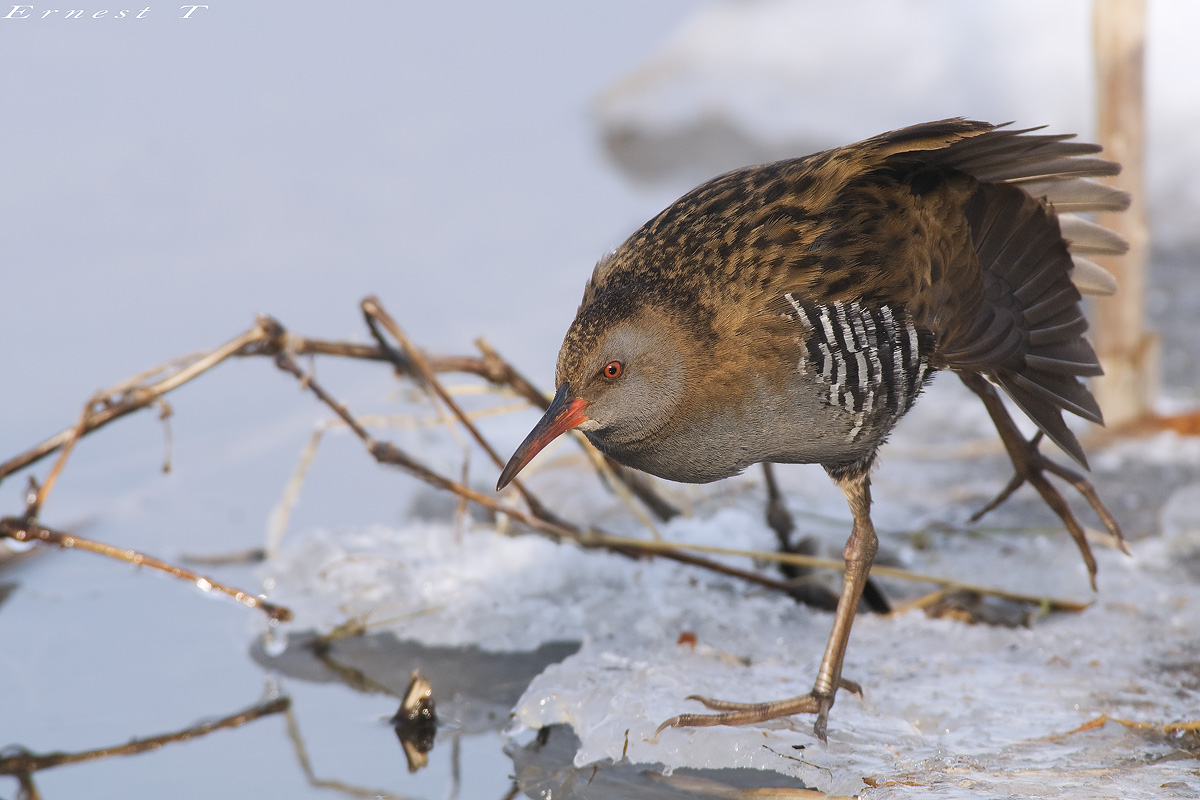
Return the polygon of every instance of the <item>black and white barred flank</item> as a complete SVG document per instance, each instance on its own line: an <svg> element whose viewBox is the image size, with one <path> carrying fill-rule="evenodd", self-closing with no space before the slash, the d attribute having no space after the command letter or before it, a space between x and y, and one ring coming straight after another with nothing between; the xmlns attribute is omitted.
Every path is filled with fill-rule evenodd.
<svg viewBox="0 0 1200 800"><path fill-rule="evenodd" d="M855 424L849 435L851 442L856 440L866 424L884 415L896 420L910 408L931 373L928 356L931 344L916 328L906 313L886 305L866 307L856 302L819 305L802 303L789 293L784 296L794 312L784 315L800 322L806 330L802 340L805 352L798 366L802 374L814 369L828 387L828 403L855 415Z"/></svg>

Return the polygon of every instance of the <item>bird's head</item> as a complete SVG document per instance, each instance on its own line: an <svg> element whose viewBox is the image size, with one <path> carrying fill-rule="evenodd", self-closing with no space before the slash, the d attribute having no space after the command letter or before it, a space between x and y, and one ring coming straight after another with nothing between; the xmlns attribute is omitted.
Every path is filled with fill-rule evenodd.
<svg viewBox="0 0 1200 800"><path fill-rule="evenodd" d="M686 392L688 356L699 346L673 314L624 295L596 298L582 307L566 336L559 355L556 371L557 391L552 403L502 471L497 488L504 488L539 451L564 432L578 427L602 450L614 455L648 441L671 421Z"/></svg>

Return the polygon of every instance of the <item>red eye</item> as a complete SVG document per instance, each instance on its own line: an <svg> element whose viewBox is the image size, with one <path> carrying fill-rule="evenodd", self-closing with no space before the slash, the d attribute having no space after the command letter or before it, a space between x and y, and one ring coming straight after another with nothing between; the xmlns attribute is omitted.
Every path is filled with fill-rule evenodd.
<svg viewBox="0 0 1200 800"><path fill-rule="evenodd" d="M603 372L604 376L609 379L616 379L623 373L623 364L619 361L611 361L604 367Z"/></svg>

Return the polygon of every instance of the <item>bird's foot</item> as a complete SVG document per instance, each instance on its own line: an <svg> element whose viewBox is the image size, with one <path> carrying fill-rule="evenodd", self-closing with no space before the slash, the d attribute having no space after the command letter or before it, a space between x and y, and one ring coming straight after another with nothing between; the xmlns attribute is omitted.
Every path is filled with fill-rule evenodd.
<svg viewBox="0 0 1200 800"><path fill-rule="evenodd" d="M687 699L699 701L709 709L719 712L714 714L681 714L665 721L657 728L655 736L670 727L738 726L758 723L802 713L815 713L814 733L823 742L827 741L827 718L834 701L832 694L814 692L781 700L758 703L742 703L719 700L691 694ZM842 678L838 682L839 687L861 696L862 688L857 682Z"/></svg>
<svg viewBox="0 0 1200 800"><path fill-rule="evenodd" d="M1060 492L1049 480L1046 473L1052 474L1065 481L1086 500L1119 548L1128 554L1120 526L1100 499L1092 484L1080 474L1053 461L1041 453L1038 446L1043 435L1040 431L1029 440L1004 437L1004 441L1014 468L1014 475L1000 493L990 502L971 517L971 521L975 522L1000 505L1026 482L1035 488L1046 503L1060 519L1080 549L1094 587L1096 566L1085 532Z"/></svg>
<svg viewBox="0 0 1200 800"><path fill-rule="evenodd" d="M1107 531L1122 551L1128 553L1120 526L1099 498L1092 484L1078 473L1054 462L1041 453L1038 447L1043 435L1040 431L1027 441L1012 419L994 387L981 375L974 373L960 373L959 378L983 401L1014 467L1014 476L999 494L970 519L974 523L1001 504L1026 482L1035 488L1046 503L1060 519L1076 543L1086 565L1093 588L1095 584L1096 564L1084 530L1061 494L1047 478L1047 472L1069 483L1089 504Z"/></svg>

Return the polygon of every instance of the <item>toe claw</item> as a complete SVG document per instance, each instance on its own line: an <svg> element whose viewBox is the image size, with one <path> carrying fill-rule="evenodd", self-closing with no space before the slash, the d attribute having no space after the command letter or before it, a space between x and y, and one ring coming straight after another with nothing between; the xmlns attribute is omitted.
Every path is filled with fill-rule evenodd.
<svg viewBox="0 0 1200 800"><path fill-rule="evenodd" d="M656 737L662 733L666 729L672 727L679 727L681 724L681 716L675 716L666 720L657 727L654 736Z"/></svg>
<svg viewBox="0 0 1200 800"><path fill-rule="evenodd" d="M817 718L814 723L813 730L814 734L822 743L827 744L828 742L827 732L828 712L826 711L818 714Z"/></svg>

